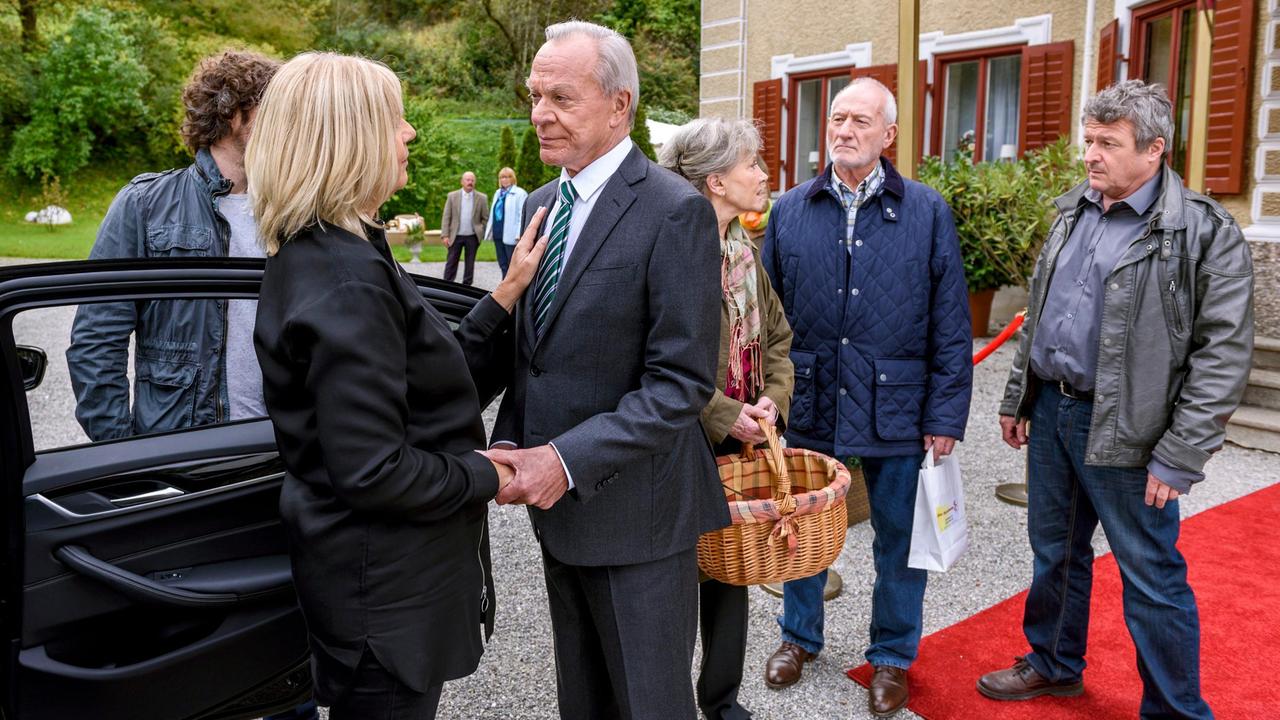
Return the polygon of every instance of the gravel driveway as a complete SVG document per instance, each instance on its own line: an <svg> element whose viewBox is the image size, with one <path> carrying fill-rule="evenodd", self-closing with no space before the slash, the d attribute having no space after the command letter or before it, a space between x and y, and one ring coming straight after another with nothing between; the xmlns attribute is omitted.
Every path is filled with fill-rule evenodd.
<svg viewBox="0 0 1280 720"><path fill-rule="evenodd" d="M1031 558L1026 539L1025 511L998 501L992 493L998 483L1017 481L1024 476L1024 455L1001 444L995 413L1013 351L1006 346L977 368L967 440L957 449L965 475L971 546L965 558L950 573L931 575L925 606L925 634L942 629L1025 589L1031 577ZM477 673L445 687L440 718L556 719L554 664L548 612L540 559L525 510L513 507L493 507L490 516L495 573L498 585L497 631ZM807 667L801 683L781 693L766 689L761 679L765 660L778 644L777 616L782 602L755 587L751 591L750 631L742 701L760 720L812 718L868 718L865 691L845 677L844 670L860 663L866 647L873 573L870 551L872 536L868 523L850 529L843 554L835 565L845 580L845 592L826 606L827 649ZM37 446L50 447L84 440L71 416L72 404L62 356L71 319L70 309L52 309L25 314L14 324L18 341L45 346L52 361L46 383L31 396L32 406L44 408ZM1207 465L1207 481L1181 502L1184 517L1274 483L1280 475L1279 456L1228 445ZM498 279L496 263L478 263L477 284L492 288ZM440 276L442 263L405 264L409 271ZM1099 532L1094 544L1101 553L1107 548ZM497 403L484 414L490 427ZM1205 627L1204 632L1227 632L1228 628ZM1009 647L1009 656L1022 652L1022 647ZM905 711L898 717L915 718Z"/></svg>

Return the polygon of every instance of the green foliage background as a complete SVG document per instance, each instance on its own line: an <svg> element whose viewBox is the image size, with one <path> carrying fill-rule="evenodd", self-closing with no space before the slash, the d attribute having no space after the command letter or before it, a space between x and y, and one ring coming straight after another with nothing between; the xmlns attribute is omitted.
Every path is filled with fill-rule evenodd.
<svg viewBox="0 0 1280 720"><path fill-rule="evenodd" d="M1076 150L1065 137L1054 144L1032 152L1013 162L972 162L972 146L961 147L954 162L945 162L937 157L926 157L921 164L917 179L939 191L952 209L970 291L997 289L1003 285L1026 286L1054 216L1053 199L1083 181L1085 172Z"/></svg>
<svg viewBox="0 0 1280 720"><path fill-rule="evenodd" d="M191 160L179 139L181 89L199 58L230 48L245 48L284 58L311 48L361 54L385 62L404 79L407 116L419 133L411 149L411 183L389 201L383 213L417 212L436 228L445 192L456 187L463 170L475 171L481 191L493 193L503 127L518 138L528 126L528 107L523 82L544 25L577 16L608 24L632 39L640 64L643 108L656 118L687 118L697 113L699 3L695 0L373 0L12 0L0 3L0 254L83 256L114 192L136 173L183 165ZM60 177L72 200L75 224L44 235L47 251L31 247L41 236L20 233L22 212L34 209L42 177ZM523 187L532 190L556 175L537 158L535 137L531 147L509 147ZM19 13L22 6L35 8L36 34L24 34Z"/></svg>

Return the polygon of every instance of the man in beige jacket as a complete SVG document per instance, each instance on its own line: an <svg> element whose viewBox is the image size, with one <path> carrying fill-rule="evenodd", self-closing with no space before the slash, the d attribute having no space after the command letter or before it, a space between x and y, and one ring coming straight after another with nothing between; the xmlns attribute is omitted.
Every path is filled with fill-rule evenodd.
<svg viewBox="0 0 1280 720"><path fill-rule="evenodd" d="M475 259L479 245L478 235L482 233L488 220L489 206L487 196L475 190L475 174L469 171L461 176L461 189L449 193L444 207L441 224L442 241L448 250L443 277L446 281L454 281L457 273L459 257L465 249L465 265L462 282L465 286L473 284Z"/></svg>

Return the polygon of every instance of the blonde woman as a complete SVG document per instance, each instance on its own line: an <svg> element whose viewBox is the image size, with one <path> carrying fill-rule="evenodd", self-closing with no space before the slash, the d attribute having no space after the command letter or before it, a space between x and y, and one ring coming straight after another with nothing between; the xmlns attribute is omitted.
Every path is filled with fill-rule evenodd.
<svg viewBox="0 0 1280 720"><path fill-rule="evenodd" d="M485 238L494 242L498 261L503 278L507 274L511 256L520 234L520 224L527 192L518 186L514 169L505 166L498 173L499 187L492 205L485 233Z"/></svg>
<svg viewBox="0 0 1280 720"><path fill-rule="evenodd" d="M544 246L527 233L516 247L509 276L452 331L392 257L374 213L406 181L407 145L416 132L403 118L400 82L384 64L330 53L306 53L286 62L265 90L245 157L249 194L268 258L259 301L254 343L263 372L264 395L286 471L280 510L289 535L294 579L309 631L318 702L332 706L330 718L432 718L444 681L464 676L476 669L493 613L493 588L489 569L486 506L512 474L479 454L485 440L480 412L509 370L510 311L532 277Z"/></svg>
<svg viewBox="0 0 1280 720"><path fill-rule="evenodd" d="M700 417L703 427L715 445L717 454L740 453L742 446L765 442L758 420L776 424L785 422L793 388L793 366L789 356L792 335L782 305L765 274L758 249L738 220L740 213L764 211L769 200L766 178L757 161L761 138L751 122L708 118L693 121L678 129L662 149L661 164L686 178L711 201L717 217L720 242L722 303L719 360L715 393ZM708 720L737 720L751 716L737 701L745 656L748 604L747 587L731 586L707 578L700 584L700 621L703 643L703 660L696 690L699 705Z"/></svg>

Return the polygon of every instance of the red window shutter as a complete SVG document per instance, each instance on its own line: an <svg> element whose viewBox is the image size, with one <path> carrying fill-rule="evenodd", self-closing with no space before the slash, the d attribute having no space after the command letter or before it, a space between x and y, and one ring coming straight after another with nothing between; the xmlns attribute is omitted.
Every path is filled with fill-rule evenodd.
<svg viewBox="0 0 1280 720"><path fill-rule="evenodd" d="M780 190L782 170L780 161L781 155L782 79L773 79L754 83L753 116L762 138L761 154L766 164L766 171L769 175L769 186L772 191Z"/></svg>
<svg viewBox="0 0 1280 720"><path fill-rule="evenodd" d="M1243 191L1244 171L1250 102L1249 84L1252 73L1254 33L1254 0L1217 0L1214 17L1213 46L1211 57L1208 131L1206 161L1206 189L1217 195L1237 194Z"/></svg>
<svg viewBox="0 0 1280 720"><path fill-rule="evenodd" d="M1071 119L1074 45L1072 41L1028 46L1022 49L1022 73L1019 121L1019 154L1051 144L1063 135L1069 134L1072 126Z"/></svg>
<svg viewBox="0 0 1280 720"><path fill-rule="evenodd" d="M1119 18L1113 20L1101 29L1099 39L1099 50L1095 91L1100 91L1108 87L1115 82L1115 70L1120 56L1118 39L1119 25Z"/></svg>
<svg viewBox="0 0 1280 720"><path fill-rule="evenodd" d="M851 72L851 79L856 79L860 77L871 77L885 85L896 97L897 91L898 68L896 64L886 64L882 65L853 68ZM896 143L885 150L885 155L891 162L896 164L897 160L896 151Z"/></svg>
<svg viewBox="0 0 1280 720"><path fill-rule="evenodd" d="M927 80L928 74L928 59L919 60L917 77L916 124L917 131L916 142L917 148L916 157L922 159L924 155L925 117L925 109L926 99L931 93Z"/></svg>

